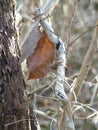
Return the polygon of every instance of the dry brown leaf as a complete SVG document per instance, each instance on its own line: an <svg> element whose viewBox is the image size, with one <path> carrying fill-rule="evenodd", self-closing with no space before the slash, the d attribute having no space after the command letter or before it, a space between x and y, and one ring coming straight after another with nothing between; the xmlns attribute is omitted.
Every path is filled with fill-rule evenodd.
<svg viewBox="0 0 98 130"><path fill-rule="evenodd" d="M49 71L51 67L49 66L52 64L53 60L53 58L55 50L55 45L49 41L49 40L46 34L44 33L40 40L39 41L37 46L34 52L27 60L27 65L29 72L29 78L27 79L35 79L44 77Z"/></svg>
<svg viewBox="0 0 98 130"><path fill-rule="evenodd" d="M41 37L42 34L38 26L39 20L35 21L35 22L31 27L25 39L24 40L24 41L21 48L21 55L20 62L22 62L30 56L31 56L31 55L34 51L34 50L36 47L38 42Z"/></svg>

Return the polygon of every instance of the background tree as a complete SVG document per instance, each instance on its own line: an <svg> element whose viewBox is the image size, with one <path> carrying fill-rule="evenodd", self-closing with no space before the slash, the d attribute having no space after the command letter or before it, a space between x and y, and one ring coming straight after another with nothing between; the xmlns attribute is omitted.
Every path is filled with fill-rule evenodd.
<svg viewBox="0 0 98 130"><path fill-rule="evenodd" d="M5 0L0 0L0 130L28 130L32 129L33 130L37 130L37 123L33 110L32 103L30 106L30 110L29 108L29 104L31 104L27 102L27 98L25 94L24 93L25 86L22 75L21 70L21 68L19 64L19 58L18 41L18 37L15 24L16 26L15 8L16 8L15 1L13 0L9 1ZM31 117L31 121L29 120Z"/></svg>

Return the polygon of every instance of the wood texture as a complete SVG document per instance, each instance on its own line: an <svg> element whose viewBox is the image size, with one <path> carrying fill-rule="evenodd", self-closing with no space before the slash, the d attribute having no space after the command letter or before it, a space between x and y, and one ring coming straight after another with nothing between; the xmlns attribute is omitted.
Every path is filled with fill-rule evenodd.
<svg viewBox="0 0 98 130"><path fill-rule="evenodd" d="M26 100L26 96L24 93L24 84L21 71L21 68L18 62L19 60L18 48L17 41L17 33L15 27L15 2L12 0L8 1L4 0L0 0L0 130L27 130L28 128L28 124L25 119L28 117L26 113L27 107L29 110L29 105L28 105ZM35 130L37 130L37 126L35 126ZM31 121L35 121L35 119Z"/></svg>

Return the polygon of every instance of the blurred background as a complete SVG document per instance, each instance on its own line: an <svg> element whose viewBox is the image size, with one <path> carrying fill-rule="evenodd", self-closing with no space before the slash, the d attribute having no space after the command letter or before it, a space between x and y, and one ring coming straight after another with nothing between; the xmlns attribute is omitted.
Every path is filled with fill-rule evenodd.
<svg viewBox="0 0 98 130"><path fill-rule="evenodd" d="M71 85L73 82L75 78L77 78L79 72L92 38L94 28L96 24L96 21L98 21L98 0L60 0L55 9L51 12L47 18L48 22L50 23L54 30L56 34L57 35L63 40L67 51L67 65L66 76L65 78L67 82ZM55 84L56 74L56 67L53 67L53 71L52 69L44 78L35 80L27 80L28 76L28 72L24 63L22 66L24 77L27 87L26 86L26 91L29 96L33 93L33 96L32 101L34 105L37 115L38 120L41 126L42 130L48 130L52 127L56 128L55 127L55 119L59 119L61 115L62 111L62 105L54 99L54 91L53 89ZM71 99L72 106L72 110L75 124L76 130L98 130L98 45L96 49L95 47L95 51L90 69L84 82L83 85L80 95L78 97L78 101L75 105L74 103L75 99ZM22 44L23 40L34 21L34 9L35 5L36 5L41 8L46 2L46 0L18 0L16 1L17 7L16 5L17 10L16 15L17 28L19 28L19 46ZM98 44L98 38L97 40L97 46Z"/></svg>

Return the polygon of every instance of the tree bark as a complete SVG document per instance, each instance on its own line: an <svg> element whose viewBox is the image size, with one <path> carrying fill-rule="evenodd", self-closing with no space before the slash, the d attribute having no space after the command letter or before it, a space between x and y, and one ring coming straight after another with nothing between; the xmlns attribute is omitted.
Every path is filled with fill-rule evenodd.
<svg viewBox="0 0 98 130"><path fill-rule="evenodd" d="M28 114L28 110L30 111L26 100L27 100L26 96L24 93L24 84L21 71L21 68L18 62L19 61L19 57L17 39L17 34L15 26L15 1L13 0L0 0L0 130L30 130L34 128L34 130L37 130L37 126L35 122L36 122L35 116L33 116L33 120L28 123L28 119L30 119L30 114ZM35 125L36 126L30 126L31 123Z"/></svg>

